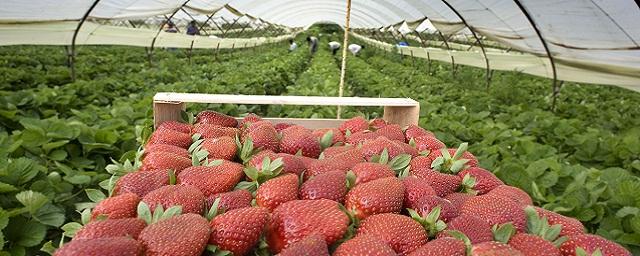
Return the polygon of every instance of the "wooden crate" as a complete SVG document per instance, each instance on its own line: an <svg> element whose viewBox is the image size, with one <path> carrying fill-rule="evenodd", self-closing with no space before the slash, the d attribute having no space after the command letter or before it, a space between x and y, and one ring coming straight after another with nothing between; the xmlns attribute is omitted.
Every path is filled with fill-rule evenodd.
<svg viewBox="0 0 640 256"><path fill-rule="evenodd" d="M244 104L267 105L296 105L319 106L384 106L384 112L383 119L391 123L399 124L402 127L411 124L418 124L419 114L419 103L413 99L405 98L372 98L350 97L330 97L308 96L281 96L247 95L207 94L181 93L171 93L159 92L154 97L154 123L156 127L164 121L175 120L179 120L181 111L186 109L186 103ZM338 127L345 119L312 119L290 118L263 118L275 123L281 122L298 124L312 129L319 128L327 128Z"/></svg>

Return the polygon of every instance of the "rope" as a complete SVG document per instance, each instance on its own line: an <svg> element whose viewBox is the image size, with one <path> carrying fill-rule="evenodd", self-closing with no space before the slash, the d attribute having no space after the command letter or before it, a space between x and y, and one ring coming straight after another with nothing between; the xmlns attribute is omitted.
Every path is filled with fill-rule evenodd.
<svg viewBox="0 0 640 256"><path fill-rule="evenodd" d="M343 97L344 83L346 71L346 66L347 50L349 34L350 22L351 0L347 0L346 23L345 21L344 37L342 51L341 70L339 88L339 97ZM337 111L337 119L340 119L341 115L341 106L338 106Z"/></svg>

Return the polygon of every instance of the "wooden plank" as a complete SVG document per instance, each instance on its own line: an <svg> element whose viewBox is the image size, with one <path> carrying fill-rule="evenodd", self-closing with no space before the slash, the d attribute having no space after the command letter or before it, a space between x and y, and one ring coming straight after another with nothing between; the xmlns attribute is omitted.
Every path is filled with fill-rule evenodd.
<svg viewBox="0 0 640 256"><path fill-rule="evenodd" d="M185 103L179 102L153 102L154 116L154 128L157 128L162 122L169 121L175 121L180 120L181 111L186 109Z"/></svg>
<svg viewBox="0 0 640 256"><path fill-rule="evenodd" d="M310 129L327 128L336 128L340 126L346 119L320 119L316 118L314 119L292 118L264 118L262 119L270 122L274 124L281 123L290 123L303 126ZM239 121L243 119L240 117L235 118Z"/></svg>
<svg viewBox="0 0 640 256"><path fill-rule="evenodd" d="M417 101L407 98L372 98L350 97L332 97L310 96L284 96L262 95L237 95L215 94L170 93L162 92L154 95L154 102L180 102L203 103L238 104L275 105L306 105L329 106L398 106L411 107L420 105Z"/></svg>
<svg viewBox="0 0 640 256"><path fill-rule="evenodd" d="M405 107L385 106L384 109L383 119L390 123L398 124L402 127L405 127L411 124L418 125L419 118L420 106L418 105L411 107Z"/></svg>

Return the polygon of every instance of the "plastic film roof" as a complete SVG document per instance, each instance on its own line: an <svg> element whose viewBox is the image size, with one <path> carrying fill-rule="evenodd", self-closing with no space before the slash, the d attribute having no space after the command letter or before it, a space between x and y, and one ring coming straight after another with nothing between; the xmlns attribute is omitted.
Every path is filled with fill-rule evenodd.
<svg viewBox="0 0 640 256"><path fill-rule="evenodd" d="M608 77L599 81L640 91L640 8L634 0L575 0L571 1L551 0L352 0L351 26L355 28L374 28L379 29L395 25L407 35L414 29L432 31L433 27L446 36L453 35L462 31L472 31L482 38L486 38L534 56L544 63L543 74L547 77L571 78L575 75L587 77L595 71ZM189 19L188 15L176 13L181 9L200 20L222 9L238 17L251 17L257 20L292 27L306 27L317 22L333 22L343 26L346 12L346 0L155 0L3 0L0 9L0 45L17 44L63 44L71 42L70 35L75 32L71 24L80 22L86 14L89 19L117 20L172 16L175 12L178 18ZM127 36L118 36L121 44L127 44ZM82 27L79 34L87 33L90 38L92 32ZM85 37L89 41L98 44L102 41ZM103 38L105 45L116 40ZM564 68L552 68L551 61ZM149 39L136 36L136 41L144 41ZM484 58L481 54L476 53L477 58ZM34 29L25 33L24 28Z"/></svg>

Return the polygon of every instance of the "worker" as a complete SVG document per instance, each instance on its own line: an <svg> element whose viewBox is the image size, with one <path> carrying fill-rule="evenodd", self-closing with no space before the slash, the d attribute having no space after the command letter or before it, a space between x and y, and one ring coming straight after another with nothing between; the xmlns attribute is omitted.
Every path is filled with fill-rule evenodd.
<svg viewBox="0 0 640 256"><path fill-rule="evenodd" d="M306 39L310 46L310 53L313 54L317 51L318 38L313 36L308 36Z"/></svg>
<svg viewBox="0 0 640 256"><path fill-rule="evenodd" d="M189 35L198 35L200 34L198 28L197 28L195 20L193 20L188 24L186 34Z"/></svg>
<svg viewBox="0 0 640 256"><path fill-rule="evenodd" d="M289 42L289 52L291 52L297 49L297 44L292 40L294 39L290 39Z"/></svg>
<svg viewBox="0 0 640 256"><path fill-rule="evenodd" d="M329 41L329 47L332 52L332 55L336 55L337 52L340 48L341 44L335 41L331 41L330 43Z"/></svg>
<svg viewBox="0 0 640 256"><path fill-rule="evenodd" d="M348 46L348 50L355 56L363 49L365 48L364 45L360 46L362 45L355 44L351 44Z"/></svg>
<svg viewBox="0 0 640 256"><path fill-rule="evenodd" d="M164 31L168 33L176 33L178 32L176 27L174 23L171 21L170 21L165 24Z"/></svg>

